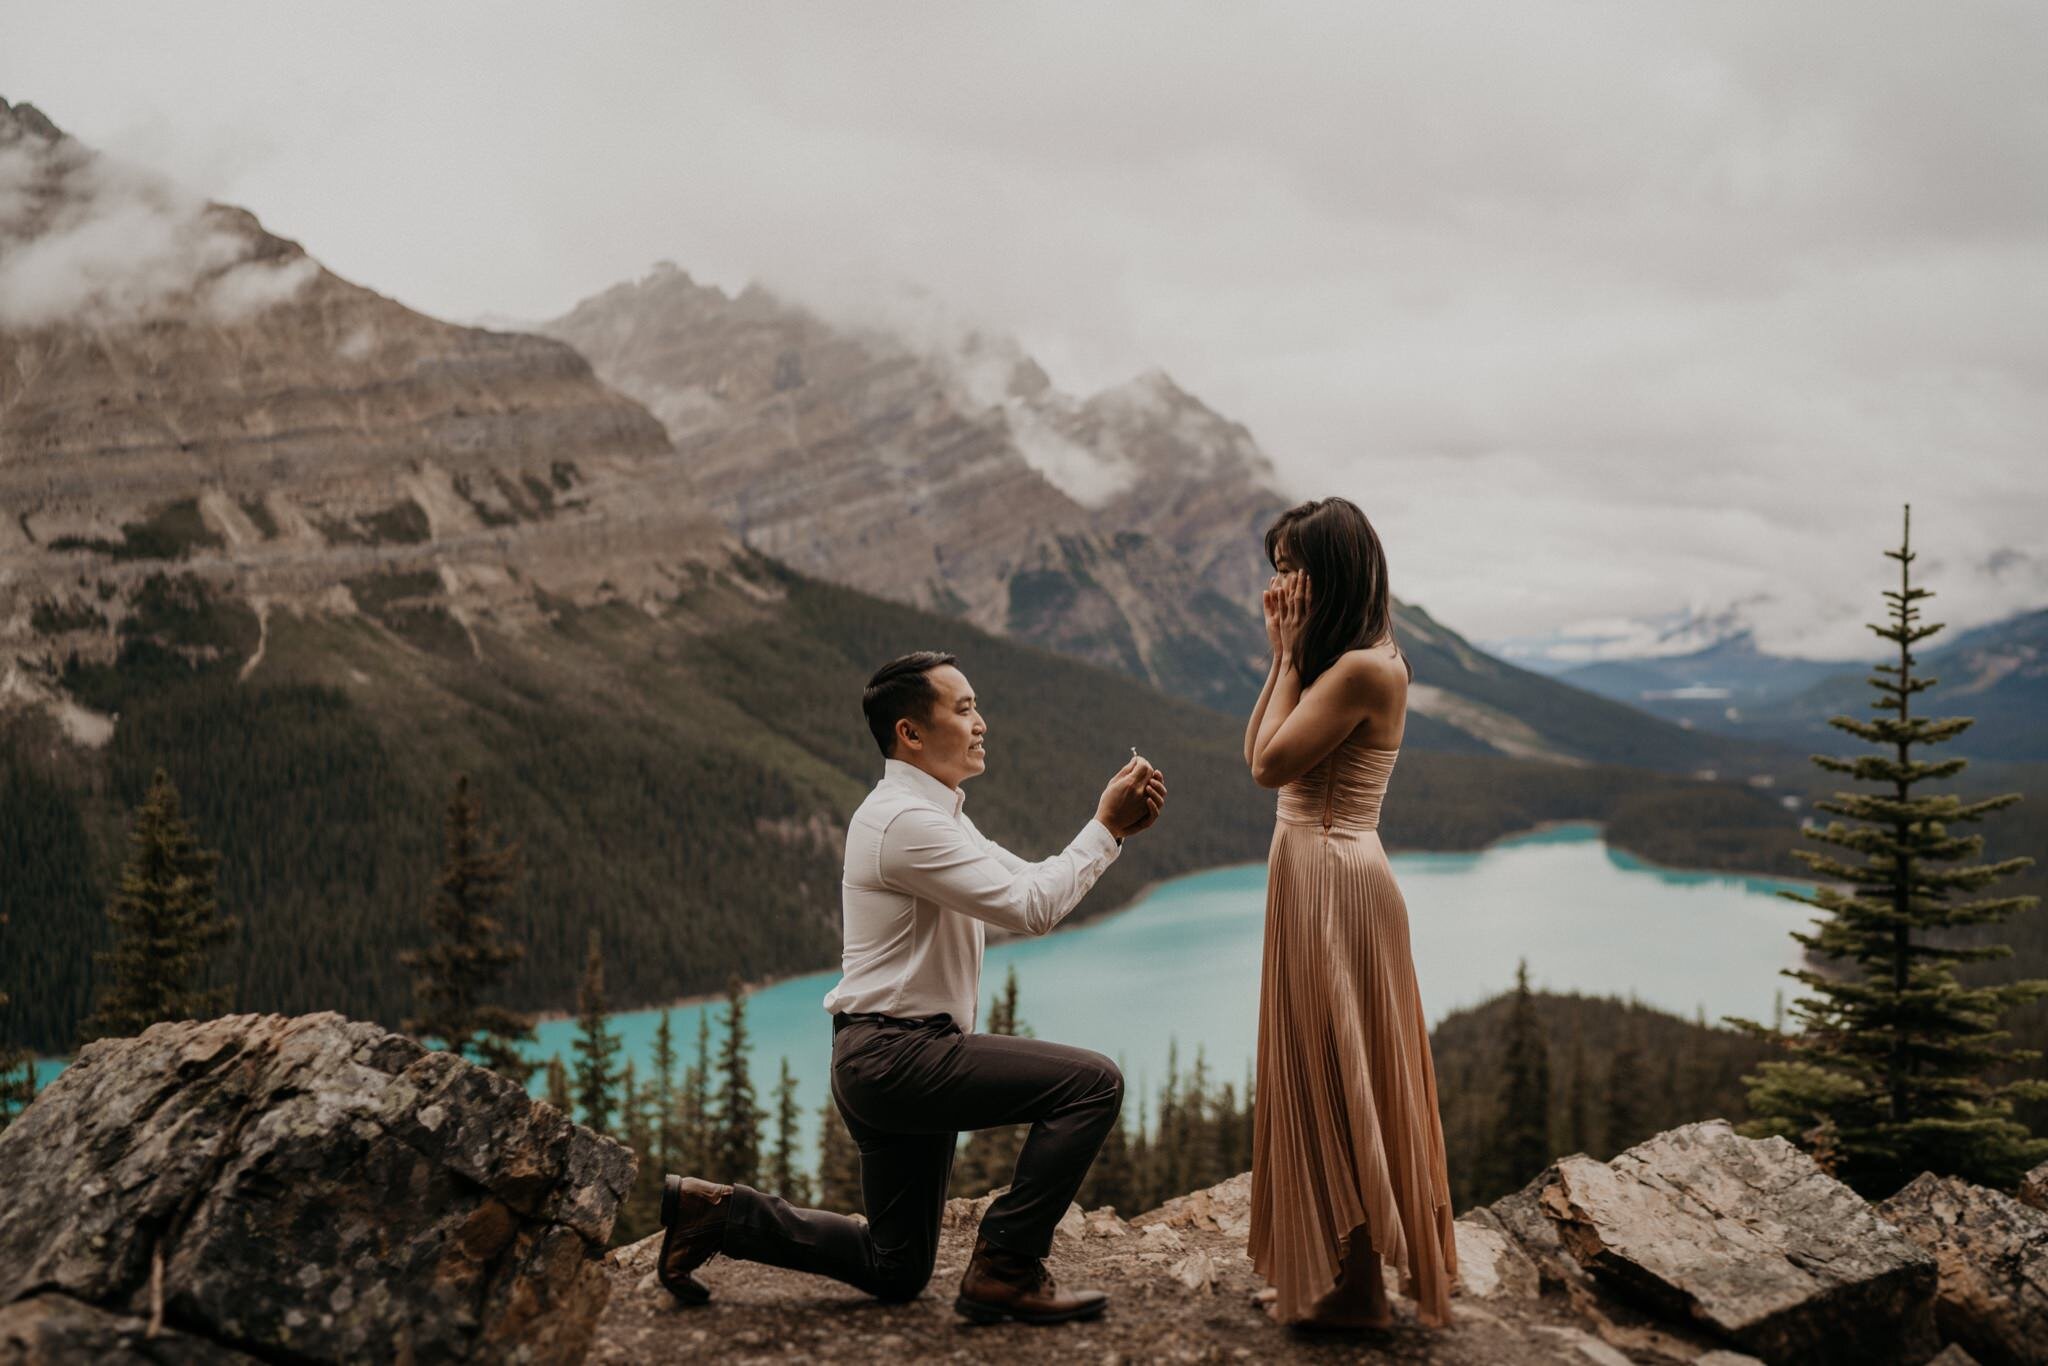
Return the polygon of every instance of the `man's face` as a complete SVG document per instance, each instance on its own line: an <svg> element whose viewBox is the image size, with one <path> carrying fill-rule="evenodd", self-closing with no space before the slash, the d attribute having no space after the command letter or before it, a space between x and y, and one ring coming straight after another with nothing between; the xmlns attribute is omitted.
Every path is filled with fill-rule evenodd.
<svg viewBox="0 0 2048 1366"><path fill-rule="evenodd" d="M898 756L954 787L986 770L984 743L987 728L978 710L970 683L957 668L945 664L929 671L926 675L938 695L928 722L921 724L907 718L898 723Z"/></svg>

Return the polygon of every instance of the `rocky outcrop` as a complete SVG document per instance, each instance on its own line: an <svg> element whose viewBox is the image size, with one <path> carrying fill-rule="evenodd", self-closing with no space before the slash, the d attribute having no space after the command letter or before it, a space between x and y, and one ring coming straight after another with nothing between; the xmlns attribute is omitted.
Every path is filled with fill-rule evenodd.
<svg viewBox="0 0 2048 1366"><path fill-rule="evenodd" d="M950 1303L989 1197L947 1205L934 1277L922 1299L886 1306L818 1277L718 1258L702 1270L712 1304L680 1310L653 1276L660 1235L601 1255L617 1203L634 1175L631 1156L490 1073L377 1028L329 1014L170 1024L90 1047L0 1138L0 1165L12 1197L0 1210L0 1364L85 1360L198 1363L388 1359L650 1363L803 1358L858 1363L965 1357L1021 1361L1395 1359L1440 1365L1743 1366L1843 1362L1958 1365L2042 1361L2044 1217L2013 1199L1928 1175L1873 1208L1784 1141L1743 1139L1718 1119L1673 1129L1604 1162L1564 1157L1524 1189L1456 1220L1461 1277L1448 1329L1425 1330L1398 1296L1392 1329L1332 1339L1271 1324L1247 1250L1252 1182L1248 1173L1125 1221L1112 1210L1068 1210L1049 1260L1063 1283L1108 1289L1115 1303L1103 1320L1054 1330L965 1326Z"/></svg>
<svg viewBox="0 0 2048 1366"><path fill-rule="evenodd" d="M1822 1363L1919 1362L1937 1347L1930 1308L1935 1275L1932 1260L1885 1222L1865 1202L1784 1139L1748 1140L1718 1121L1676 1128L1602 1163L1581 1155L1563 1159L1548 1173L1538 1199L1565 1252L1594 1277L1678 1320L1703 1324L1765 1360Z"/></svg>
<svg viewBox="0 0 2048 1366"><path fill-rule="evenodd" d="M1786 1142L1741 1138L1720 1120L1665 1132L1603 1164L1579 1154L1562 1160L1525 1189L1456 1220L1461 1277L1451 1327L1439 1333L1417 1327L1409 1304L1397 1298L1394 1329L1337 1339L1276 1328L1254 1301L1261 1284L1245 1253L1251 1201L1248 1173L1126 1221L1107 1210L1068 1212L1049 1260L1063 1283L1099 1286L1116 1297L1104 1320L1053 1332L1016 1327L965 1329L949 1308L985 1199L948 1205L938 1268L926 1298L906 1306L879 1306L824 1280L716 1259L703 1274L715 1297L704 1310L678 1311L651 1276L657 1238L615 1251L609 1263L617 1288L593 1349L594 1362L670 1362L720 1350L763 1358L782 1353L826 1353L846 1363L964 1355L1017 1361L1319 1359L1346 1346L1368 1358L1457 1366L1478 1362L1735 1366L1848 1362L1964 1365L1974 1358L1944 1315L1945 1349L1935 1330L1935 1257ZM1953 1240L1972 1241L1971 1223L1941 1205L1930 1216ZM1974 1302L1971 1315L2003 1313L1990 1293Z"/></svg>
<svg viewBox="0 0 2048 1366"><path fill-rule="evenodd" d="M1943 1337L1962 1345L1986 1366L2016 1366L2048 1360L2048 1214L2000 1193L1954 1178L1925 1173L1877 1206L1877 1212L1935 1259L1940 1272L1936 1315Z"/></svg>
<svg viewBox="0 0 2048 1366"><path fill-rule="evenodd" d="M496 1074L373 1025L320 1014L293 1018L246 1015L154 1026L139 1037L91 1043L0 1138L8 1198L0 1207L0 1361L138 1360L344 1362L369 1360L577 1362L584 1355L610 1288L600 1259L634 1164L629 1150L576 1125Z"/></svg>

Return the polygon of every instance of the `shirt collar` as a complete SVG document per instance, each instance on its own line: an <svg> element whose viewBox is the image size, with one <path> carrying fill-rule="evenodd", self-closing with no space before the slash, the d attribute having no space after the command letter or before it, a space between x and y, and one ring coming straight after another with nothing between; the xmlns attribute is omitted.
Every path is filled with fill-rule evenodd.
<svg viewBox="0 0 2048 1366"><path fill-rule="evenodd" d="M921 795L956 817L964 807L965 791L953 788L921 769L904 761L888 757L885 761L885 780L892 778L908 784Z"/></svg>

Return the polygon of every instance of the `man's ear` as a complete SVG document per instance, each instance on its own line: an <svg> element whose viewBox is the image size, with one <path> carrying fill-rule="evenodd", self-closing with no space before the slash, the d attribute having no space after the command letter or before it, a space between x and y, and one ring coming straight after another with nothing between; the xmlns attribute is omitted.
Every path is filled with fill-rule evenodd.
<svg viewBox="0 0 2048 1366"><path fill-rule="evenodd" d="M900 718L896 724L896 736L899 747L908 748L921 748L921 739L915 725L907 718Z"/></svg>

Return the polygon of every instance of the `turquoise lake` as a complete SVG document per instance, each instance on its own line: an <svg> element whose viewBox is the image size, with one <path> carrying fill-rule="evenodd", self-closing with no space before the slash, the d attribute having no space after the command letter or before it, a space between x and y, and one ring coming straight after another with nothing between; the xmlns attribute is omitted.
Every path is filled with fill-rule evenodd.
<svg viewBox="0 0 2048 1366"><path fill-rule="evenodd" d="M1425 1008L1431 1021L1511 988L1518 960L1527 958L1532 984L1541 989L1625 996L1686 1016L1736 1014L1767 1021L1799 951L1787 931L1804 927L1812 911L1773 894L1796 881L1661 870L1606 846L1594 826L1563 826L1505 841L1477 854L1397 854L1392 861L1409 910L1411 942ZM1265 865L1247 864L1211 870L1166 882L1113 916L1048 936L991 946L983 971L983 1010L1013 965L1019 978L1019 1016L1035 1036L1098 1049L1121 1062L1130 1085L1129 1113L1163 1081L1172 1047L1185 1070L1200 1049L1213 1078L1241 1083L1254 1056ZM746 998L754 1081L763 1105L770 1104L781 1057L787 1057L798 1082L808 1143L826 1092L830 1029L820 1001L838 974L822 972L765 986ZM659 1009L616 1013L611 1022L644 1075L649 1067ZM678 1051L693 1054L700 1012L711 1011L714 1052L725 1007L715 1002L670 1009ZM536 1056L571 1055L572 1020L550 1020L539 1025ZM41 1063L47 1081L62 1063Z"/></svg>

